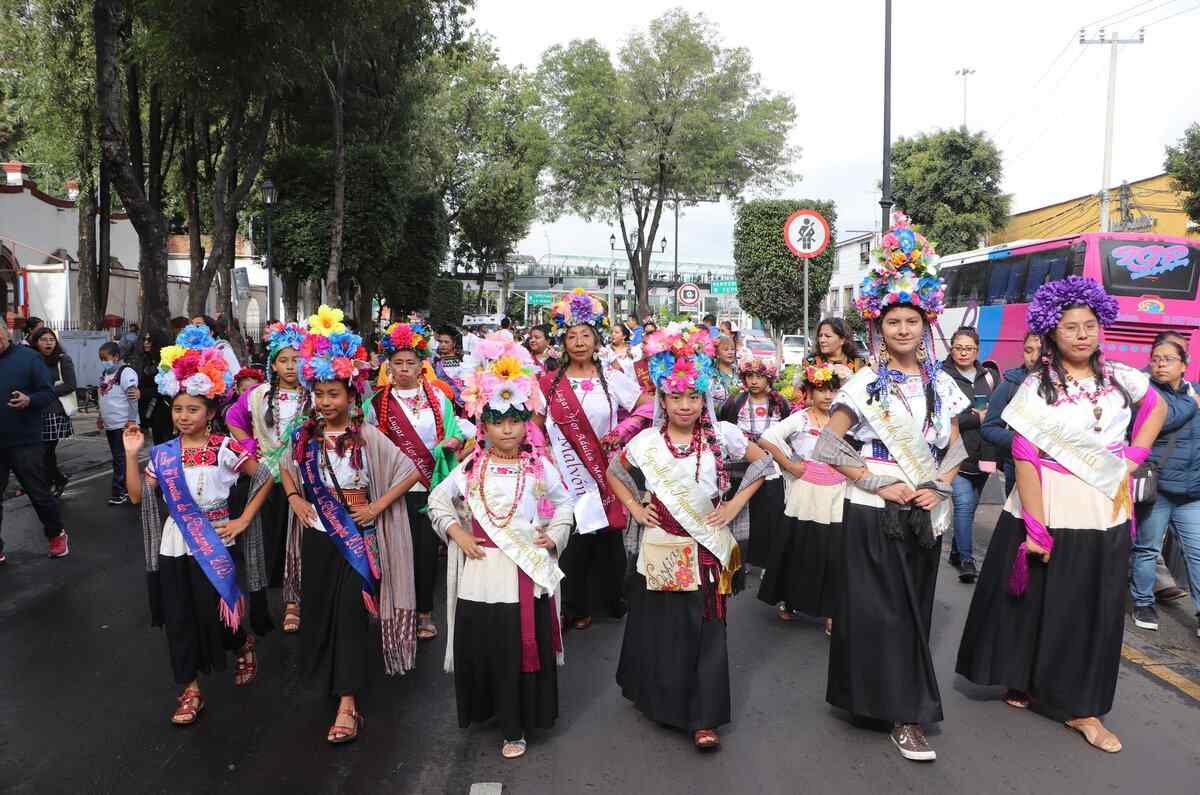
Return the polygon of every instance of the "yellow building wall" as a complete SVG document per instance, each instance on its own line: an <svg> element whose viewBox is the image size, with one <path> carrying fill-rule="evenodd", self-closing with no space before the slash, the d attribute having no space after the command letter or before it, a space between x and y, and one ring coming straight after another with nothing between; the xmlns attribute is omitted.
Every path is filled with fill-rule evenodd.
<svg viewBox="0 0 1200 795"><path fill-rule="evenodd" d="M1100 199L1097 193L1072 199L1048 206L1011 215L1003 228L990 236L988 240L989 245L1028 239L1043 239L1085 232L1099 232L1099 213ZM1200 230L1188 231L1188 218L1182 207L1179 193L1172 188L1172 179L1165 173L1150 178L1129 183L1131 191L1131 212L1134 218L1147 215L1154 220L1151 228L1132 230L1168 236L1200 238ZM1121 187L1111 188L1110 202L1111 228L1116 229L1121 217Z"/></svg>

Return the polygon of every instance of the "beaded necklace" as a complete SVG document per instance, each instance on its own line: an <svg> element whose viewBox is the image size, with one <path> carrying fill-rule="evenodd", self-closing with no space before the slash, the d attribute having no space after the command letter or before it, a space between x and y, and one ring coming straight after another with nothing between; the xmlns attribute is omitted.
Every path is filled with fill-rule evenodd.
<svg viewBox="0 0 1200 795"><path fill-rule="evenodd" d="M692 455L696 455L696 470L695 479L698 484L700 478L701 456L699 455L701 448L701 441L700 424L698 420L693 427L692 436L688 445L684 446L678 445L670 439L668 423L664 423L661 428L661 433L668 449L672 456L677 459L685 459Z"/></svg>
<svg viewBox="0 0 1200 795"><path fill-rule="evenodd" d="M1102 429L1100 423L1103 413L1103 408L1099 403L1100 397L1113 389L1110 385L1112 381L1112 375L1110 369L1106 367L1104 372L1108 377L1105 384L1101 384L1097 381L1093 390L1089 391L1085 389L1079 381L1069 373L1065 373L1065 382L1062 386L1063 400L1057 402L1068 402L1074 404L1081 399L1086 399L1091 403L1093 416L1095 421L1092 427L1093 432L1100 433ZM1069 390L1072 386L1078 390L1078 395L1071 395Z"/></svg>
<svg viewBox="0 0 1200 795"><path fill-rule="evenodd" d="M524 453L514 458L501 458L501 460L517 460L521 463L517 468L517 480L514 497L511 505L505 514L494 514L488 502L486 487L486 480L488 469L494 456L493 452L489 449L484 451L481 460L477 463L480 467L479 493L488 519L499 528L506 528L511 522L521 502L526 484L526 470L529 464L528 455Z"/></svg>

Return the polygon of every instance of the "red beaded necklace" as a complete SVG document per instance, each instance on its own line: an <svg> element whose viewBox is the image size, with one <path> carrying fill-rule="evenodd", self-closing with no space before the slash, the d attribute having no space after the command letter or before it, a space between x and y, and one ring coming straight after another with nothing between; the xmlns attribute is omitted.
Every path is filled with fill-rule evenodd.
<svg viewBox="0 0 1200 795"><path fill-rule="evenodd" d="M504 515L493 513L487 499L486 484L487 471L493 454L490 450L485 450L478 464L481 468L479 478L479 493L488 519L500 528L506 528L511 522L520 504L525 487L526 471L528 465L527 454L520 454L517 470L517 481L515 493L512 504Z"/></svg>
<svg viewBox="0 0 1200 795"><path fill-rule="evenodd" d="M668 423L664 423L661 428L661 432L667 447L672 456L677 459L684 459L692 455L696 455L696 472L695 479L698 483L700 479L701 456L699 455L702 443L699 420L693 425L692 437L687 447L680 450L678 446L671 440L668 429Z"/></svg>

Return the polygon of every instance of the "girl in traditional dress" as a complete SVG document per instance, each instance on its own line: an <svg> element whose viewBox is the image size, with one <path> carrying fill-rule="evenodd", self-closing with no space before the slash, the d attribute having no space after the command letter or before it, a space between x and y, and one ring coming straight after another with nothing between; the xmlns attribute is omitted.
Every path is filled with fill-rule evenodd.
<svg viewBox="0 0 1200 795"><path fill-rule="evenodd" d="M825 618L826 635L830 634L838 591L837 570L841 563L843 505L846 478L827 464L811 460L818 437L829 420L832 404L837 390L854 375L847 366L839 365L807 365L801 372L806 408L795 412L763 434L759 440L760 446L773 457L783 473L786 486L785 517L771 540L758 596L760 600L778 607L778 618L791 621L794 611Z"/></svg>
<svg viewBox="0 0 1200 795"><path fill-rule="evenodd" d="M864 279L857 305L871 324L873 366L859 370L840 390L812 458L836 467L849 479L842 519L844 549L838 574L839 590L829 661L827 701L851 714L892 723L891 740L907 760L930 761L936 758L921 725L942 720L941 699L928 642L942 535L951 522L950 483L964 454L954 419L968 401L934 359L930 324L943 308L944 285L931 262L934 248L896 212L894 229L884 236L881 259ZM861 454L846 436L862 444Z"/></svg>
<svg viewBox="0 0 1200 795"><path fill-rule="evenodd" d="M526 345L527 350L532 354L538 373L539 378L546 373L556 370L559 366L560 362L551 346L551 338L552 330L549 324L540 324L531 328L527 334Z"/></svg>
<svg viewBox="0 0 1200 795"><path fill-rule="evenodd" d="M744 538L744 509L757 489L770 459L733 424L715 421L708 393L714 381L713 340L702 328L673 326L649 336L644 347L658 391L655 425L638 433L608 468L609 485L634 519L632 540L637 556L637 573L629 587L630 605L617 675L622 692L651 720L692 733L696 747L709 750L719 745L718 727L730 720L729 670L726 631L726 603L741 565L737 538ZM726 498L730 487L725 461L743 458L752 462L736 495ZM639 471L647 489L643 496L630 473Z"/></svg>
<svg viewBox="0 0 1200 795"><path fill-rule="evenodd" d="M791 414L791 405L773 386L778 372L774 365L752 356L740 363L739 372L743 391L725 402L718 415L721 420L735 425L752 441L756 441L768 429ZM764 567L767 556L767 552L777 527L783 521L784 495L784 483L773 466L768 472L766 483L755 493L749 507L750 531L745 558L747 564ZM744 462L732 467L735 486L745 466Z"/></svg>
<svg viewBox="0 0 1200 795"><path fill-rule="evenodd" d="M1129 474L1143 461L1163 424L1166 408L1144 374L1122 364L1103 361L1100 351L1100 329L1117 321L1118 305L1094 280L1074 276L1040 286L1029 307L1028 326L1042 335L1041 365L1027 377L1003 410L1002 420L1012 429L1017 488L1009 496L988 549L964 629L955 670L974 683L1005 686L1004 702L1023 710L1036 700L1041 710L1080 732L1092 746L1111 753L1121 750L1121 741L1099 719L1111 709L1119 670L1131 542ZM1125 445L1126 432L1135 413L1132 448Z"/></svg>
<svg viewBox="0 0 1200 795"><path fill-rule="evenodd" d="M600 607L613 617L619 618L626 612L622 592L626 560L621 533L627 521L626 513L609 487L605 476L610 450L614 449L620 409L631 412L645 399L636 381L623 373L604 368L597 357L608 321L600 301L578 289L563 296L553 309L560 345L566 357L560 369L542 376L540 386L546 401L545 413L537 420L544 424L558 470L574 501L575 537L559 563L567 577L563 589L563 615L576 630L590 628L594 609Z"/></svg>
<svg viewBox="0 0 1200 795"><path fill-rule="evenodd" d="M174 676L183 689L170 720L177 725L194 724L204 706L198 675L226 670L225 652L236 652L235 686L249 685L258 673L254 638L243 627L246 605L242 587L251 592L251 622L257 635L265 634L271 627L266 605L262 531L256 515L270 491L270 476L236 440L211 431L221 400L233 387L233 375L206 327L190 327L181 332L175 344L161 349L156 384L159 394L169 399L177 437L151 448L144 476L138 476L138 457L144 441L142 430L131 422L122 433L126 460L126 487L133 504L141 503L152 625L164 627ZM229 517L229 494L242 472L252 476L251 498L239 517ZM164 524L153 490L160 489L170 516Z"/></svg>
<svg viewBox="0 0 1200 795"><path fill-rule="evenodd" d="M464 403L469 414L479 419L481 434L476 449L429 494L429 511L437 533L448 541L448 634L445 669L454 674L459 724L462 728L497 717L504 739L500 752L506 758L523 757L530 731L552 727L558 713L556 665L563 662L556 593L563 574L556 562L568 542L573 517L571 497L545 453L527 442L542 435L529 421L542 400L536 385L536 362L505 330L477 342L465 363Z"/></svg>
<svg viewBox="0 0 1200 795"><path fill-rule="evenodd" d="M346 331L340 311L322 305L309 322L311 331L299 346L301 381L312 393L315 412L296 432L292 441L293 454L281 462L282 484L294 515L302 527L294 528L299 544L305 616L301 642L301 669L339 700L336 716L325 737L335 745L355 741L364 722L355 698L367 682L369 618L380 619L385 670L389 674L403 673L413 666L416 645L412 541L403 495L420 477L409 459L374 426L362 422L356 403L367 395L367 354L359 336Z"/></svg>
<svg viewBox="0 0 1200 795"><path fill-rule="evenodd" d="M634 364L641 358L640 346L632 345L629 341L627 328L619 324L611 328L611 342L601 350L601 361L611 370L620 371L631 378L635 378Z"/></svg>
<svg viewBox="0 0 1200 795"><path fill-rule="evenodd" d="M380 390L371 401L372 421L416 466L420 479L405 495L414 555L418 640L430 640L438 635L432 616L435 584L438 565L438 543L426 512L427 495L457 464L456 454L475 433L474 425L465 420L456 420L453 402L426 377L423 365L431 353L431 332L422 324L395 323L388 328L380 341L380 349L387 357L387 370L390 386Z"/></svg>
<svg viewBox="0 0 1200 795"><path fill-rule="evenodd" d="M225 422L231 434L251 453L255 453L277 483L280 482L280 462L289 455L291 437L303 422L312 399L301 384L298 375L299 347L306 334L305 326L295 323L275 323L268 329L268 381L242 393L225 415ZM264 539L270 583L275 587L283 583L285 608L282 630L286 633L296 632L300 625L298 571L291 571L285 578L285 568L299 565L295 555L289 562L284 551L289 548L288 529L292 522L288 502L281 489L273 489L263 510ZM297 538L292 548L299 550Z"/></svg>

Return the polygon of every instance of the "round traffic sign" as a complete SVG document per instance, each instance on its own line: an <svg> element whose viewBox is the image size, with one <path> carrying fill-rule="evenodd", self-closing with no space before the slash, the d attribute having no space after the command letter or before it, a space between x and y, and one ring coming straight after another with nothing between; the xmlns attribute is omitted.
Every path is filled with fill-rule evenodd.
<svg viewBox="0 0 1200 795"><path fill-rule="evenodd" d="M830 243L831 231L828 221L817 211L810 209L801 209L793 213L785 223L783 231L785 241L788 247L795 256L805 259L817 257L825 251Z"/></svg>
<svg viewBox="0 0 1200 795"><path fill-rule="evenodd" d="M700 288L695 283L683 283L677 289L677 299L680 306L699 306L700 302L701 294Z"/></svg>

